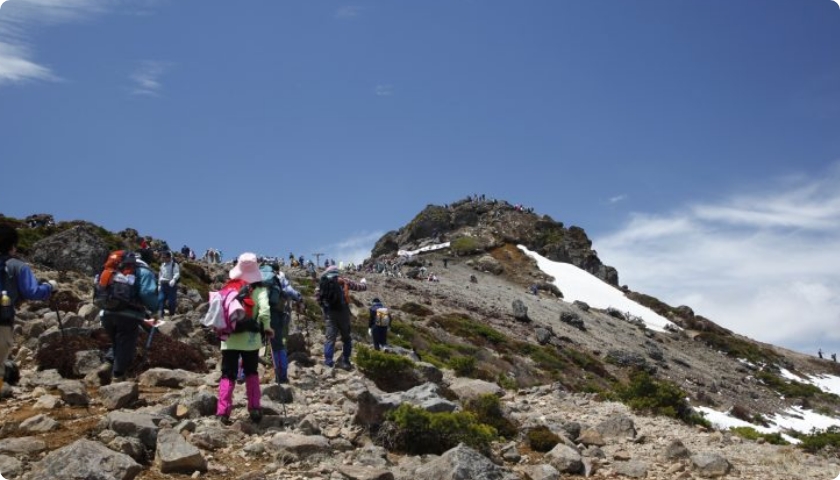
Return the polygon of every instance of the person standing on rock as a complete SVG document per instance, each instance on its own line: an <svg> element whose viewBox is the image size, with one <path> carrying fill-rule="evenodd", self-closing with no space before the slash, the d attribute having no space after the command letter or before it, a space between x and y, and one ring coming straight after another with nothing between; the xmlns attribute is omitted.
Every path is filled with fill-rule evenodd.
<svg viewBox="0 0 840 480"><path fill-rule="evenodd" d="M170 315L174 316L177 308L177 285L180 278L180 268L177 262L175 261L171 252L167 250L162 253L160 271L159 277L160 287L158 299L161 320L164 316L165 307L168 307Z"/></svg>
<svg viewBox="0 0 840 480"><path fill-rule="evenodd" d="M231 280L241 279L248 284L245 293L253 303L251 318L237 323L237 330L221 343L222 356L221 367L222 375L220 381L216 417L224 424L228 424L233 405L233 395L241 358L245 379L247 402L250 419L255 423L259 423L262 418L260 382L258 372L259 350L262 346L261 332L271 339L275 336L270 324L270 310L268 290L264 286L257 257L254 253L246 252L239 256L235 265L228 274Z"/></svg>
<svg viewBox="0 0 840 480"><path fill-rule="evenodd" d="M5 373L4 365L10 353L14 343L13 327L15 316L15 308L22 300L47 300L57 286L55 281L43 282L39 283L26 263L14 257L19 240L19 235L14 227L3 224L0 228L0 289L5 293L0 311L0 390L2 390Z"/></svg>
<svg viewBox="0 0 840 480"><path fill-rule="evenodd" d="M139 337L139 329L147 317L147 312L156 312L158 307L157 278L152 269L140 258L135 255L135 297L137 301L137 306L127 306L112 310L103 310L101 316L101 323L111 339L113 355L112 376L112 382L119 382L125 380L126 375L135 357L137 341Z"/></svg>
<svg viewBox="0 0 840 480"><path fill-rule="evenodd" d="M337 267L333 265L326 268L320 278L317 297L324 314L326 329L326 340L324 348L325 365L332 367L336 366L346 370L352 370L350 359L352 350L351 327L350 329L351 315L349 304L349 290L365 290L366 286L361 285L348 279L340 277ZM334 363L335 343L340 334L342 342L342 359L336 364Z"/></svg>
<svg viewBox="0 0 840 480"><path fill-rule="evenodd" d="M391 320L390 313L378 297L373 299L369 312L370 316L369 321L369 327L375 350L385 349L387 346L387 335Z"/></svg>

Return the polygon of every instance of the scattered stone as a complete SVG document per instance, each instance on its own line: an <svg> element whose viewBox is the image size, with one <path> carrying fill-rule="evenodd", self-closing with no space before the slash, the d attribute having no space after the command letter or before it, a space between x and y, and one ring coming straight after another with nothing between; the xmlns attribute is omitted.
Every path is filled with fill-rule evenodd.
<svg viewBox="0 0 840 480"><path fill-rule="evenodd" d="M69 445L49 453L44 459L33 465L31 472L27 476L27 480L54 480L58 478L75 479L103 479L130 480L135 478L142 470L142 466L126 455L116 452L97 442L85 439L81 439Z"/></svg>
<svg viewBox="0 0 840 480"><path fill-rule="evenodd" d="M461 444L417 469L413 478L417 480L518 480L518 476L496 465L487 458L468 446Z"/></svg>
<svg viewBox="0 0 840 480"><path fill-rule="evenodd" d="M207 471L207 462L199 450L199 449L187 442L175 429L165 428L158 431L155 462L162 473L192 473L196 471L204 472Z"/></svg>
<svg viewBox="0 0 840 480"><path fill-rule="evenodd" d="M726 475L731 468L730 462L719 454L713 453L699 453L690 457L692 463L697 472L701 477L710 478L720 477Z"/></svg>
<svg viewBox="0 0 840 480"><path fill-rule="evenodd" d="M138 385L134 382L120 382L100 387L99 392L100 400L105 407L110 410L114 410L126 407L136 401L139 397L139 390Z"/></svg>

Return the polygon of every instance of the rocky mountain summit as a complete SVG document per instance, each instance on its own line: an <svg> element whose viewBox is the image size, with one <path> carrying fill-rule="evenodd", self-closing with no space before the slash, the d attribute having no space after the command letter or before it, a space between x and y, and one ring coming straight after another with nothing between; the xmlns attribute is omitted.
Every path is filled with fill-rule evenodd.
<svg viewBox="0 0 840 480"><path fill-rule="evenodd" d="M829 480L837 476L840 466L835 449L779 445L781 437L757 433L777 415L794 407L836 417L840 398L806 382L816 375L840 375L836 364L742 337L697 315L687 306L671 307L650 296L624 288L624 294L672 321L676 328L656 332L625 312L563 301L563 293L517 245L522 244L548 258L573 264L618 289L618 273L600 262L584 232L503 202L465 200L451 205L428 207L407 225L382 237L363 269L343 274L368 285L366 291L353 293L354 371L347 372L322 366L323 320L314 299L314 282L304 269L286 268L285 273L306 298L306 311L294 314L289 342L290 385L274 385L272 367L261 365L264 418L258 425L248 420L243 386L237 386L232 426L214 419L220 355L217 341L198 322L207 309L207 291L218 287L230 267L180 259L184 275L177 310L143 351L148 336L142 334L135 369L129 381L111 384L104 355L109 345L91 301L92 275L112 248L137 248L138 231L108 232L88 222L28 223L0 216L21 228L22 252L39 278L57 280L62 288L51 302L26 304L19 315L12 357L22 370L18 385L5 387L0 402L0 475L19 479L76 478L153 479L175 478L252 479L498 479L623 478L680 479L716 478ZM396 315L389 337L391 353L373 352L367 332L367 308L374 296L383 299ZM756 429L733 431L715 429L696 414L700 406L732 414ZM446 243L450 245L406 258L396 253ZM437 276L438 283L405 273L420 267Z"/></svg>

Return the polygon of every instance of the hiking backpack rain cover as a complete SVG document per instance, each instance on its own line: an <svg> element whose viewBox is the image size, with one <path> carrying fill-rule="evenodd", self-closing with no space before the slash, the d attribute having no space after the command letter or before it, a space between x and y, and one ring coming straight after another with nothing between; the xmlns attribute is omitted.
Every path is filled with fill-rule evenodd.
<svg viewBox="0 0 840 480"><path fill-rule="evenodd" d="M219 339L225 341L236 331L237 323L253 319L253 312L254 302L250 295L251 291L249 284L242 279L231 279L218 291L209 291L209 304L207 313L199 322L204 326L212 328Z"/></svg>
<svg viewBox="0 0 840 480"><path fill-rule="evenodd" d="M145 310L139 295L139 286L137 282L136 271L138 267L135 253L123 250L111 252L106 261L103 270L98 276L94 288L94 304L99 308L106 310L116 310L131 309L141 311Z"/></svg>

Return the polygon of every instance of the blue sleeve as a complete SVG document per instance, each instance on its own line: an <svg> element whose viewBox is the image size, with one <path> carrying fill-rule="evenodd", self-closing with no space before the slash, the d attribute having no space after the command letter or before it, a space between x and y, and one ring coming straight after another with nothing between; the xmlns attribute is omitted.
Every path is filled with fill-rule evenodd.
<svg viewBox="0 0 840 480"><path fill-rule="evenodd" d="M153 312L158 312L157 278L151 270L146 268L139 268L138 271L139 293L141 301L147 308Z"/></svg>
<svg viewBox="0 0 840 480"><path fill-rule="evenodd" d="M26 300L45 300L49 298L53 288L48 284L39 284L28 265L22 265L17 274L18 291L21 297Z"/></svg>

